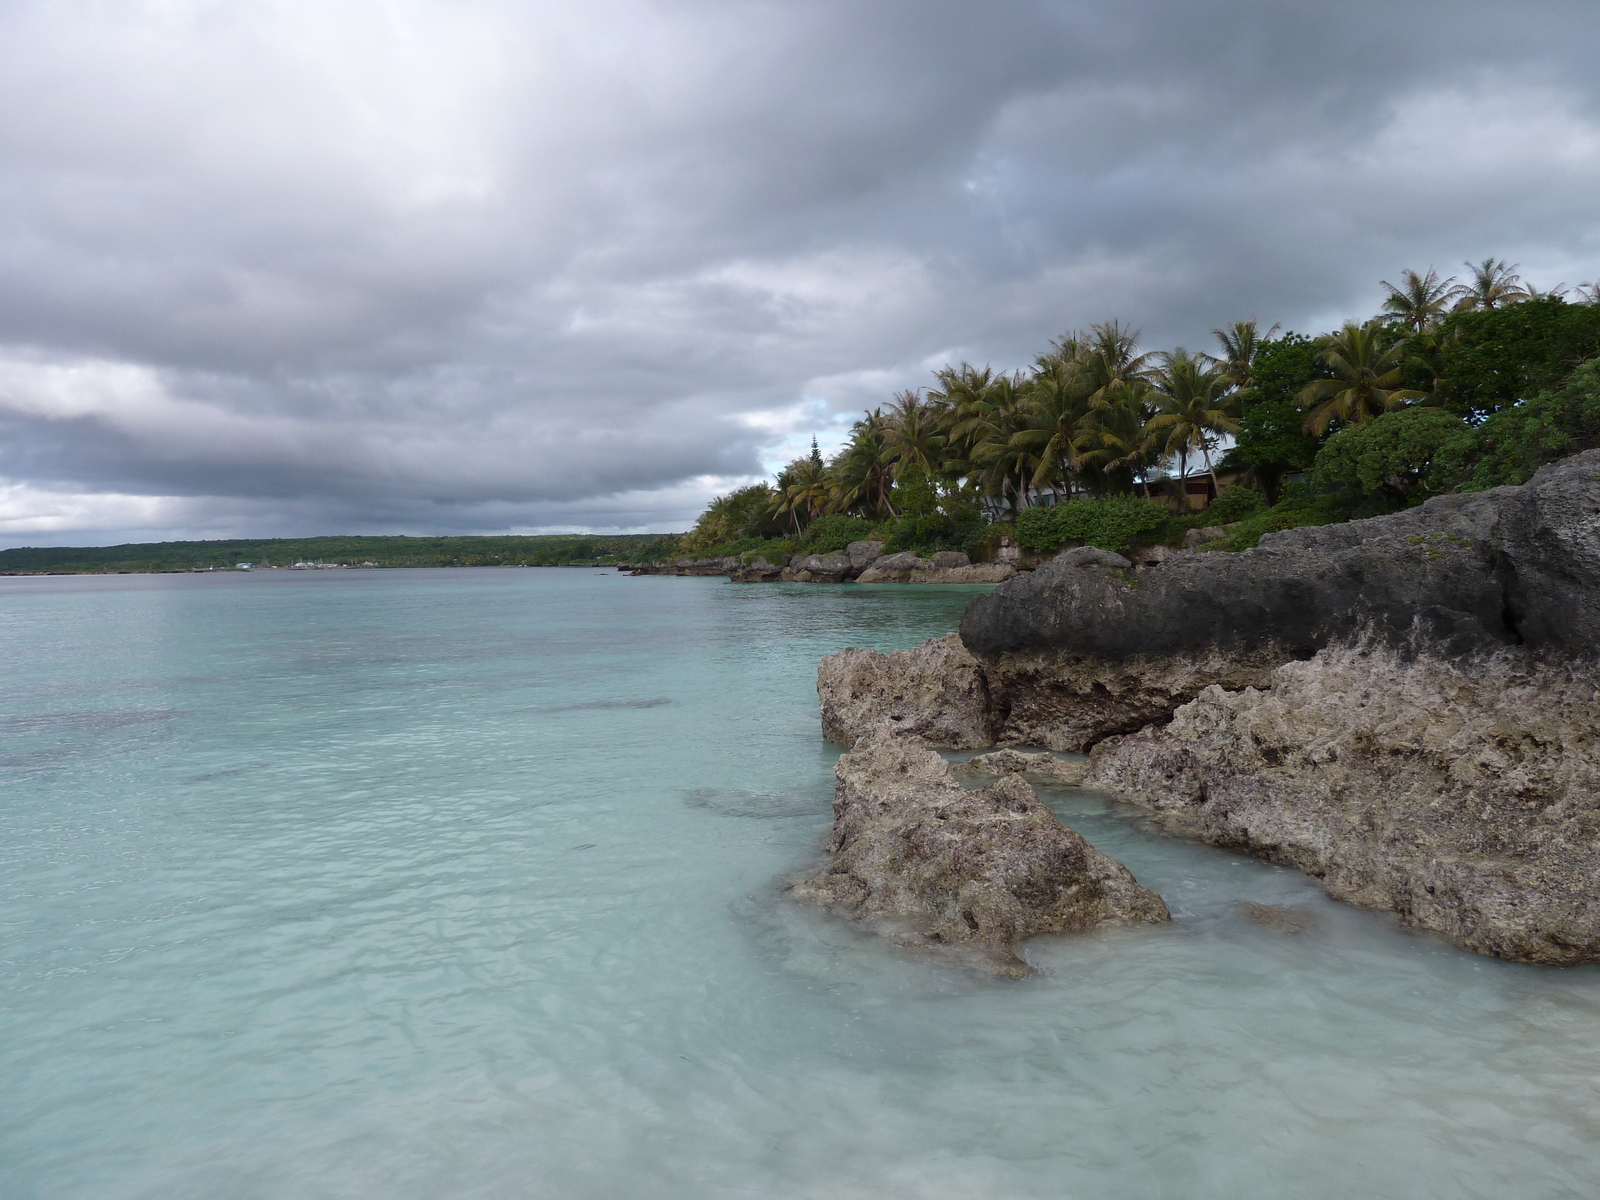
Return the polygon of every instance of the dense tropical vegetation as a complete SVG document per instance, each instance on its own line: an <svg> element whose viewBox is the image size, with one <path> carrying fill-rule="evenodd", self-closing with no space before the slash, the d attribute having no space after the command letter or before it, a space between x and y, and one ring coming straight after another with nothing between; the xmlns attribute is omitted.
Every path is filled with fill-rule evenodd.
<svg viewBox="0 0 1600 1200"><path fill-rule="evenodd" d="M902 392L855 422L845 447L826 461L816 447L765 482L716 498L682 542L685 552L776 555L831 550L873 533L895 549L978 551L1009 532L1026 548L1044 551L1074 540L1114 548L1180 538L1188 528L1226 525L1229 548L1252 545L1266 530L1385 512L1440 492L1521 482L1546 461L1600 442L1600 284L1541 291L1523 282L1514 265L1492 258L1472 264L1465 281L1407 269L1386 291L1380 314L1314 338L1245 320L1214 330L1214 352L1143 350L1135 332L1112 320L1059 338L1027 368L1004 373L966 363L943 367L925 389ZM1200 514L1188 509L1189 480L1204 480L1212 505Z"/></svg>
<svg viewBox="0 0 1600 1200"><path fill-rule="evenodd" d="M653 560L677 552L679 535L573 535L420 537L396 536L345 536L292 539L255 539L173 542L89 548L76 547L18 548L0 551L0 573L93 573L185 571L235 567L244 563L289 567L298 562L357 567L538 566L585 565Z"/></svg>

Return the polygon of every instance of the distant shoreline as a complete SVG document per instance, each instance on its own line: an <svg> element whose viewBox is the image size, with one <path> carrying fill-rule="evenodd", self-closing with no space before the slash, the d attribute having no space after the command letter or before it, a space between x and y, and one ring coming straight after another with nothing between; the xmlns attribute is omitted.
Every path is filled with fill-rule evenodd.
<svg viewBox="0 0 1600 1200"><path fill-rule="evenodd" d="M678 551L681 534L554 534L550 535L464 535L439 537L340 535L302 538L246 539L124 544L98 547L20 547L0 551L0 576L43 575L208 573L265 569L358 569L539 566L607 566L672 557Z"/></svg>

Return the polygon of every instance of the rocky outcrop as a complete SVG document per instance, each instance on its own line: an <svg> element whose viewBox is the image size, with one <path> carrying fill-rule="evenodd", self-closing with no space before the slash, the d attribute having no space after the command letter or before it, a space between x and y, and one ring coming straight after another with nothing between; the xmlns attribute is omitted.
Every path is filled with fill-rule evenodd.
<svg viewBox="0 0 1600 1200"><path fill-rule="evenodd" d="M845 548L845 553L850 560L854 572L858 574L866 569L882 556L885 543L879 540L864 540L851 543Z"/></svg>
<svg viewBox="0 0 1600 1200"><path fill-rule="evenodd" d="M1486 953L1549 965L1600 961L1600 450L1547 466L1524 486L1441 498L1390 517L1268 535L1256 551L1181 555L1150 572L1082 548L973 601L962 623L962 642L972 656L951 699L939 697L931 660L919 694L925 710L898 712L899 725L938 724L948 705L960 708L962 730L990 729L999 743L1095 750L1087 783L1145 806L1170 830L1296 866L1322 881L1331 894ZM873 712L864 704L851 715L853 728L870 727ZM874 683L864 674L850 681L856 695L871 696Z"/></svg>
<svg viewBox="0 0 1600 1200"><path fill-rule="evenodd" d="M862 572L858 582L908 582L912 572L931 570L933 564L908 550L880 557L872 563L870 567Z"/></svg>
<svg viewBox="0 0 1600 1200"><path fill-rule="evenodd" d="M716 576L730 574L742 567L737 557L704 557L680 556L670 560L641 564L630 564L627 568L632 575Z"/></svg>
<svg viewBox="0 0 1600 1200"><path fill-rule="evenodd" d="M956 772L999 774L1025 774L1034 776L1045 782L1061 786L1080 786L1084 779L1089 765L1088 760L1065 760L1048 753L1028 753L1008 748L977 755L951 766Z"/></svg>
<svg viewBox="0 0 1600 1200"><path fill-rule="evenodd" d="M769 562L764 556L759 556L748 563L741 561L739 566L728 573L731 582L750 583L779 582L782 577L783 567Z"/></svg>
<svg viewBox="0 0 1600 1200"><path fill-rule="evenodd" d="M1600 672L1575 662L1553 665L1516 648L1449 660L1376 645L1328 650L1274 670L1267 689L1209 687L1167 723L1097 745L1086 784L1147 807L1169 831L1256 854L1306 871L1341 901L1393 912L1407 925L1433 930L1472 950L1522 961L1559 965L1600 960Z"/></svg>
<svg viewBox="0 0 1600 1200"><path fill-rule="evenodd" d="M917 583L942 584L1002 582L1018 574L1016 566L1007 562L999 562L972 564L966 555L959 552L938 552L928 560L909 552L900 552L895 554L881 557L861 573L857 581L861 583Z"/></svg>
<svg viewBox="0 0 1600 1200"><path fill-rule="evenodd" d="M1140 886L1128 870L1059 822L1018 775L1008 775L979 792L961 787L951 776L948 765L923 742L883 729L860 741L837 765L833 832L825 865L788 885L796 897L865 923L902 945L949 948L965 953L970 964L1016 977L1031 971L1015 954L1016 943L1036 935L1078 933L1106 923L1156 923L1170 919L1160 896Z"/></svg>
<svg viewBox="0 0 1600 1200"><path fill-rule="evenodd" d="M855 572L850 556L846 554L814 554L806 556L793 558L780 575L784 582L842 582L853 576Z"/></svg>
<svg viewBox="0 0 1600 1200"><path fill-rule="evenodd" d="M930 744L952 748L978 748L994 744L996 731L991 723L992 707L981 665L967 652L955 634L925 642L914 649L885 654L865 649L848 649L825 657L819 665L817 682L824 735L832 741L848 745L881 726L926 739Z"/></svg>
<svg viewBox="0 0 1600 1200"><path fill-rule="evenodd" d="M1121 569L1121 557L1076 549L970 605L961 625L962 641L983 661L1002 741L1081 751L1106 736L1162 720L1206 687L1265 687L1276 667L1367 636L1454 656L1509 645L1566 647L1573 614L1593 610L1600 592L1577 565L1584 557L1584 520L1576 496L1596 493L1596 452L1547 470L1524 487L1437 498L1404 513L1336 526L1268 534L1261 548L1237 554L1184 554L1151 571ZM1553 604L1543 597L1560 593L1574 602ZM1418 642L1412 628L1419 619L1428 628Z"/></svg>

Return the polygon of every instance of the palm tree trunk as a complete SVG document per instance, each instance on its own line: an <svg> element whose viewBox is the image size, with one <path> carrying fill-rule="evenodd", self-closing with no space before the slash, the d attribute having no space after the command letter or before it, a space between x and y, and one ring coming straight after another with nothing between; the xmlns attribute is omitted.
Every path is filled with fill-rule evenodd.
<svg viewBox="0 0 1600 1200"><path fill-rule="evenodd" d="M1215 499L1221 493L1215 470L1210 458L1208 446L1202 440L1201 447L1206 466L1211 478L1212 488L1212 495L1211 499Z"/></svg>

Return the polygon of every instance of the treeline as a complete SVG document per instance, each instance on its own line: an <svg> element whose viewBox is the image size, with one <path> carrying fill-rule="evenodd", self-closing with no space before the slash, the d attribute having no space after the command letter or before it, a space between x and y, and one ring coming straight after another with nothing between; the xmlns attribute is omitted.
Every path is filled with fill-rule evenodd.
<svg viewBox="0 0 1600 1200"><path fill-rule="evenodd" d="M430 567L589 565L595 563L645 561L671 556L679 547L679 534L661 535L572 535L413 537L407 536L338 536L295 539L252 539L151 543L89 548L70 547L22 548L0 551L0 573L100 573L182 571L268 562L280 568L307 561L331 566Z"/></svg>
<svg viewBox="0 0 1600 1200"><path fill-rule="evenodd" d="M817 450L785 467L771 484L758 484L715 499L684 541L686 551L820 549L844 536L884 535L895 549L973 549L992 539L997 522L1040 533L1067 523L1149 527L1166 537L1198 521L1128 506L1198 475L1208 476L1213 496L1226 476L1250 495L1234 494L1212 520L1250 518L1258 530L1391 510L1441 491L1521 482L1543 462L1600 443L1600 366L1582 364L1600 354L1600 287L1540 291L1500 259L1473 264L1466 282L1408 270L1389 284L1381 313L1316 337L1242 321L1213 331L1215 352L1142 350L1136 333L1113 321L1059 338L1026 369L1007 373L963 363L936 371L932 387L900 393L856 422L846 446L827 461ZM1050 518L1024 515L1046 506L1088 503L1113 506L1100 516L1079 507Z"/></svg>

